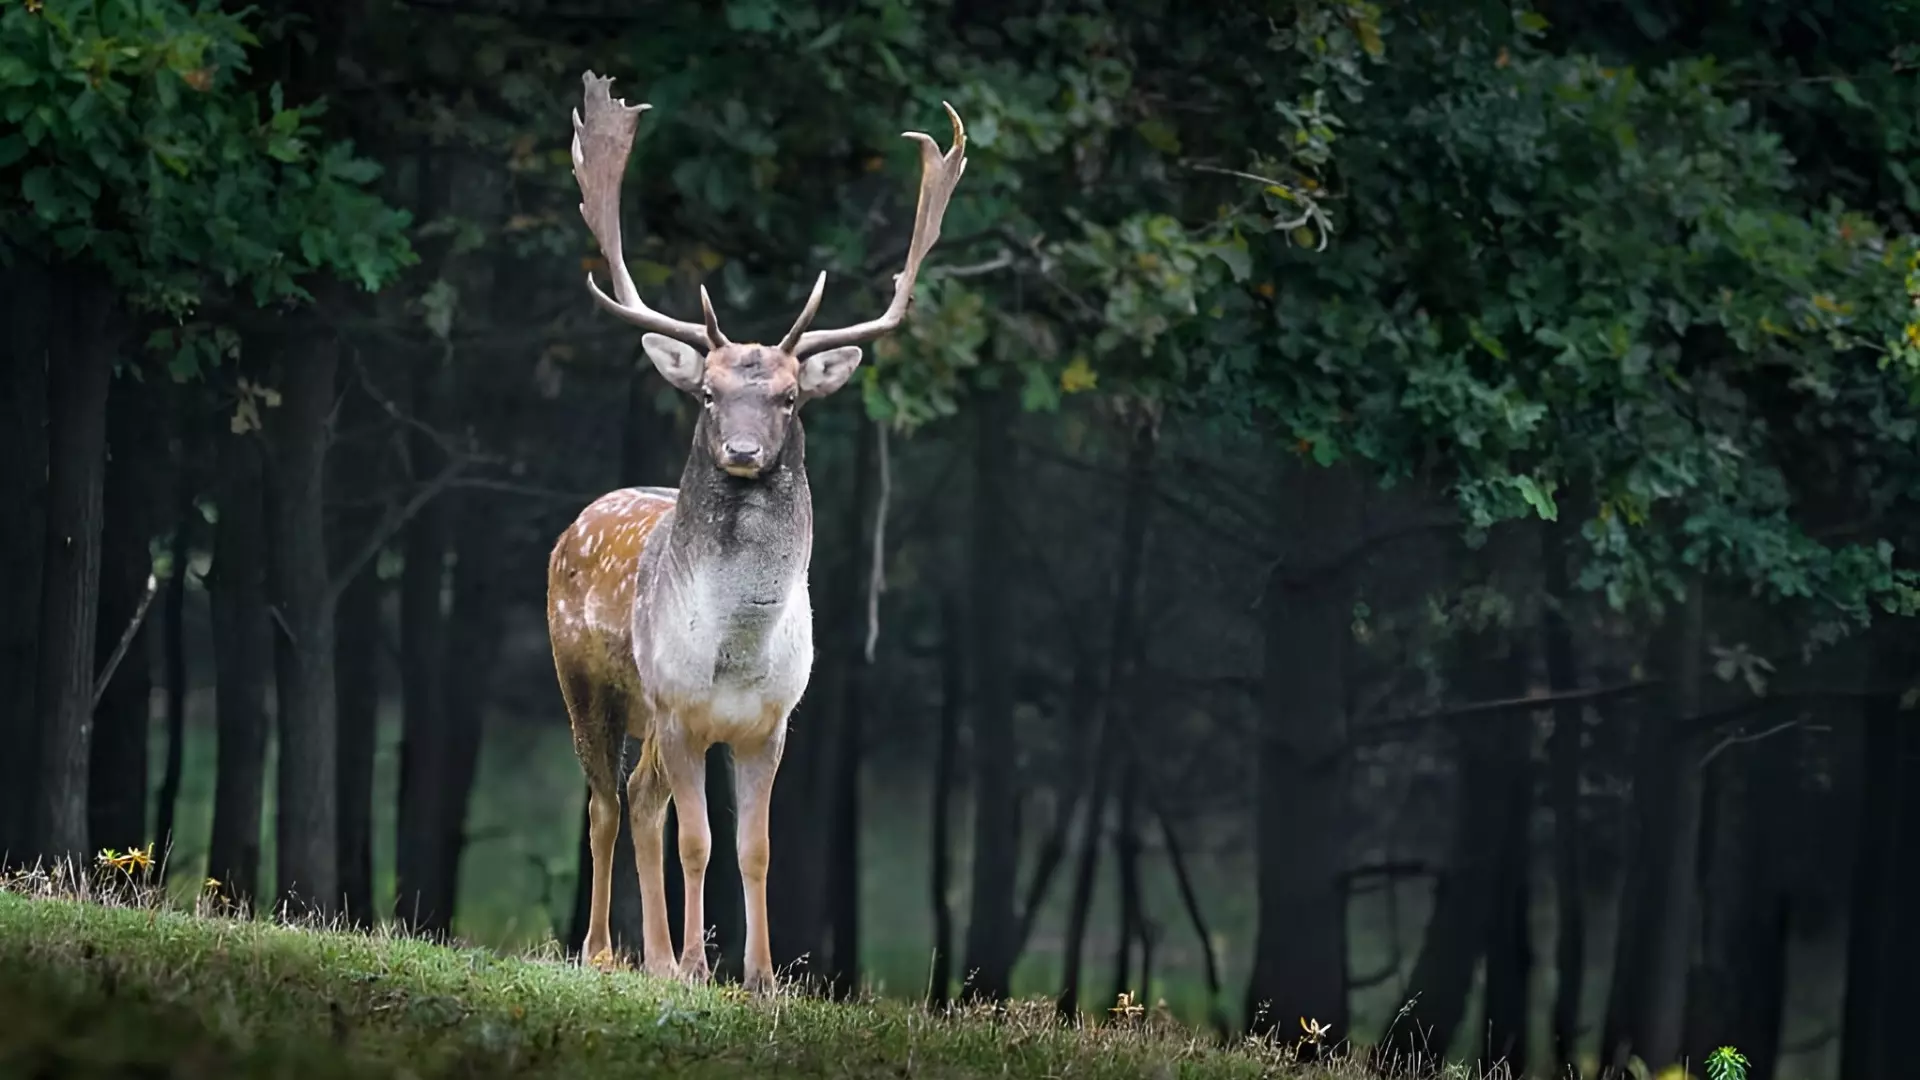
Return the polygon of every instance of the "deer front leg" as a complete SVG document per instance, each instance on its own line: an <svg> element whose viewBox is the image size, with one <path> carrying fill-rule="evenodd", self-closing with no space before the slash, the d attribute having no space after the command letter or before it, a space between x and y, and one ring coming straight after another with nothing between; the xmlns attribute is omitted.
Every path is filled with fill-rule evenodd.
<svg viewBox="0 0 1920 1080"><path fill-rule="evenodd" d="M706 795L705 756L707 747L682 733L662 744L662 761L670 784L678 821L678 846L684 880L684 926L679 975L690 981L706 981L710 975L706 952L704 912L704 879L711 853L711 833Z"/></svg>
<svg viewBox="0 0 1920 1080"><path fill-rule="evenodd" d="M671 978L676 972L666 910L663 841L664 822L670 787L656 749L647 747L627 780L629 820L642 905L643 967L650 974Z"/></svg>
<svg viewBox="0 0 1920 1080"><path fill-rule="evenodd" d="M769 823L770 793L784 747L784 724L781 729L757 747L734 746L735 789L738 812L737 858L744 889L746 933L742 982L748 990L758 993L771 993L776 983L771 959L766 886L770 857Z"/></svg>

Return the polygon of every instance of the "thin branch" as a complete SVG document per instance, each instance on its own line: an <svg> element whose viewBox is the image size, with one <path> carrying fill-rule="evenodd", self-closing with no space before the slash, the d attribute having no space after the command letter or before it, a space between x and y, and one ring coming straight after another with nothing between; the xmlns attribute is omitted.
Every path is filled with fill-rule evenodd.
<svg viewBox="0 0 1920 1080"><path fill-rule="evenodd" d="M402 409L376 386L363 363L356 357L355 364L362 389L395 422L414 429L422 433L435 443L442 453L451 459L468 456L459 441L421 420L410 412Z"/></svg>
<svg viewBox="0 0 1920 1080"><path fill-rule="evenodd" d="M1792 86L1833 83L1842 81L1857 82L1869 76L1856 73L1836 72L1813 75L1806 75L1777 79L1751 79L1731 81L1725 84L1731 89L1782 89ZM1890 65L1884 75L1895 75L1913 70L1920 65L1896 62Z"/></svg>
<svg viewBox="0 0 1920 1080"><path fill-rule="evenodd" d="M1800 721L1796 719L1781 722L1760 732L1750 734L1734 733L1723 738L1702 756L1698 764L1698 768L1705 769L1718 755L1734 746L1756 742L1799 726Z"/></svg>
<svg viewBox="0 0 1920 1080"><path fill-rule="evenodd" d="M879 631L879 608L880 596L886 589L885 573L885 531L891 496L891 474L889 454L888 427L884 424L876 424L879 489L875 510L868 592L867 629L864 652L865 662L873 664Z"/></svg>
<svg viewBox="0 0 1920 1080"><path fill-rule="evenodd" d="M483 477L467 477L463 476L449 483L449 489L470 490L483 490L561 503L591 503L606 493L574 492Z"/></svg>
<svg viewBox="0 0 1920 1080"><path fill-rule="evenodd" d="M1659 680L1646 680L1592 688L1555 692L1530 696L1468 703L1371 725L1356 734L1353 742L1354 746L1378 744L1434 724L1482 716L1495 716L1515 712L1529 713L1549 708L1556 704L1577 701L1596 701L1632 695L1664 684Z"/></svg>
<svg viewBox="0 0 1920 1080"><path fill-rule="evenodd" d="M1275 231L1289 231L1312 223L1317 226L1318 242L1315 251L1325 251L1332 230L1330 220L1315 198L1277 180L1242 171L1197 163L1187 162L1187 167L1193 170L1257 182L1284 192L1291 199L1304 207L1299 217L1274 223Z"/></svg>
<svg viewBox="0 0 1920 1080"><path fill-rule="evenodd" d="M937 266L929 267L921 273L923 278L943 277L948 278L967 278L983 276L1014 266L1014 254L1010 251L1004 249L992 258L972 264Z"/></svg>
<svg viewBox="0 0 1920 1080"><path fill-rule="evenodd" d="M1158 800L1149 793L1148 800L1150 809L1160 826L1165 848L1186 914L1203 952L1205 977L1208 990L1209 1020L1221 1035L1226 1035L1226 1018L1220 1003L1222 984L1211 936L1187 867L1183 851L1169 817Z"/></svg>
<svg viewBox="0 0 1920 1080"><path fill-rule="evenodd" d="M359 550L338 571L329 586L329 602L335 602L362 570L377 557L382 548L415 516L433 499L449 488L469 463L469 459L455 458L431 481L418 489L406 504L391 510L369 534Z"/></svg>
<svg viewBox="0 0 1920 1080"><path fill-rule="evenodd" d="M158 583L156 577L150 573L147 578L144 592L133 616L121 636L113 653L95 681L92 694L91 708L98 708L112 677L123 660L133 640L146 617L157 592ZM182 572L182 568L176 568L175 573Z"/></svg>

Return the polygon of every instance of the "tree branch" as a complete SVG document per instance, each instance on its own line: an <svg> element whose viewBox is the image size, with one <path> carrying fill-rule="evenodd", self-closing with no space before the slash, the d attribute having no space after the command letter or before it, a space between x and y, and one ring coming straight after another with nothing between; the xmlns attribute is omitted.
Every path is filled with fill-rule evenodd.
<svg viewBox="0 0 1920 1080"><path fill-rule="evenodd" d="M1577 701L1596 701L1632 695L1664 684L1659 680L1647 680L1593 688L1557 692L1521 697L1467 703L1369 726L1356 734L1352 746L1376 745L1417 731L1433 724L1484 716L1495 716L1516 712L1529 713L1551 707L1556 704Z"/></svg>
<svg viewBox="0 0 1920 1080"><path fill-rule="evenodd" d="M337 602L338 598L365 567L376 558L383 547L415 516L432 500L450 487L469 463L469 459L456 457L431 481L418 489L404 505L391 509L368 535L360 548L336 573L329 585L329 603Z"/></svg>
<svg viewBox="0 0 1920 1080"><path fill-rule="evenodd" d="M864 650L865 662L873 664L879 631L879 603L881 594L886 590L885 571L885 531L891 496L891 473L889 457L888 428L883 424L875 424L877 447L879 488L875 508L867 605L867 631Z"/></svg>
<svg viewBox="0 0 1920 1080"><path fill-rule="evenodd" d="M96 678L92 692L91 708L98 708L112 677L123 660L133 640L146 617L157 592L158 582L154 574L150 573L147 578L144 592L133 616L124 630L106 665ZM184 568L177 567L174 572L184 572Z"/></svg>

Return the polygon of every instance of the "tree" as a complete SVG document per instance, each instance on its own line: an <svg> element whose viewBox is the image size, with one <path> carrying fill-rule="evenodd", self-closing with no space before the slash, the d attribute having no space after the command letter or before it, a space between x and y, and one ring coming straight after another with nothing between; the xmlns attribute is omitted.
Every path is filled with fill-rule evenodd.
<svg viewBox="0 0 1920 1080"><path fill-rule="evenodd" d="M253 38L243 18L170 0L157 3L111 2L10 6L0 17L7 62L0 70L0 109L19 129L0 140L0 179L29 209L4 223L4 249L11 260L32 259L50 268L56 280L52 353L69 358L49 367L51 460L48 571L43 579L39 703L43 770L39 846L45 854L80 855L86 851L85 795L94 673L94 632L107 386L122 344L133 339L135 311L182 321L202 308L237 302L260 306L308 297L299 280L315 273L351 275L373 288L408 254L395 216L361 190L373 170L344 144L315 143L314 108L286 108L277 87L261 94L240 86ZM180 378L217 361L232 339L216 333L217 322L180 322L147 340ZM49 97L72 102L64 111L44 107Z"/></svg>

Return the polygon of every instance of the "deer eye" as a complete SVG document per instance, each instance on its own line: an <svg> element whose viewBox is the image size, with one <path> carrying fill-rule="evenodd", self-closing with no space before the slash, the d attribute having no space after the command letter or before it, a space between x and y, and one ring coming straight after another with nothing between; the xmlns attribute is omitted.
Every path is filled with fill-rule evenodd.
<svg viewBox="0 0 1920 1080"><path fill-rule="evenodd" d="M715 400L713 392L711 388L707 386L702 386L702 395L703 405L707 408L712 408L714 404Z"/></svg>
<svg viewBox="0 0 1920 1080"><path fill-rule="evenodd" d="M787 409L791 410L797 403L798 394L797 389L790 389L785 396L784 404Z"/></svg>

